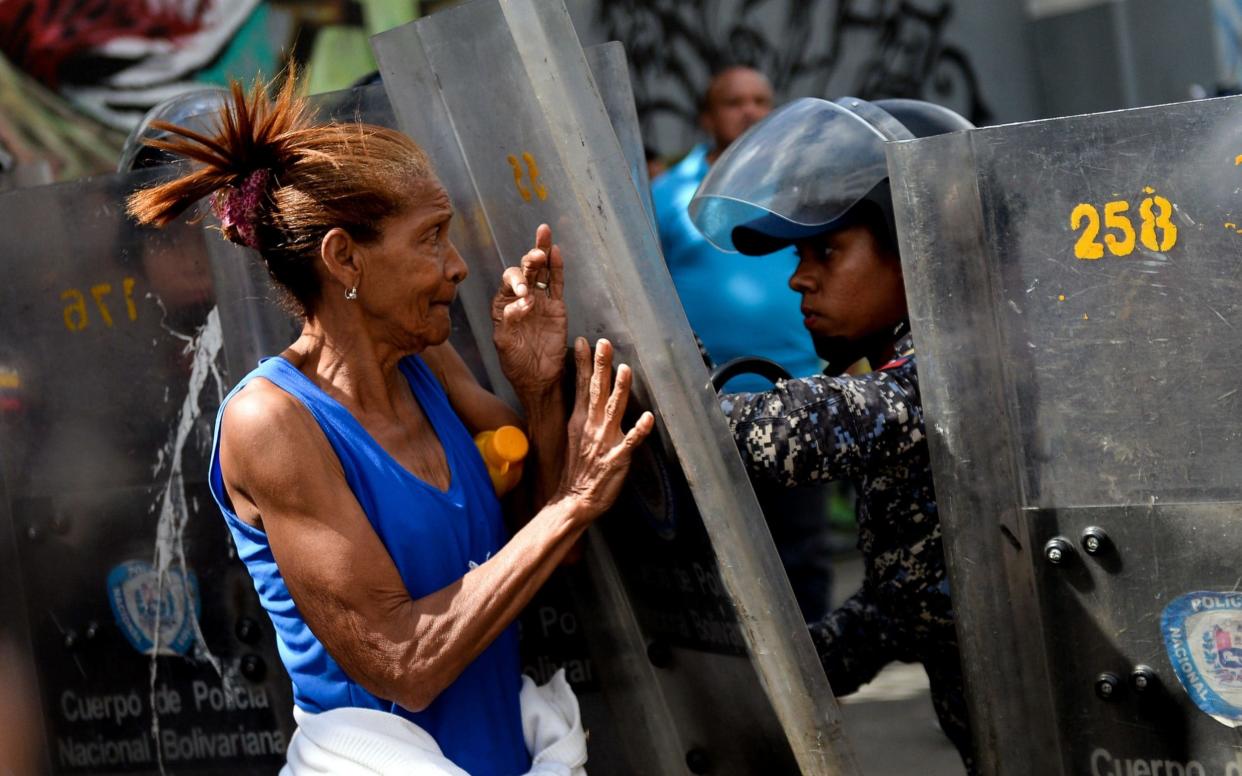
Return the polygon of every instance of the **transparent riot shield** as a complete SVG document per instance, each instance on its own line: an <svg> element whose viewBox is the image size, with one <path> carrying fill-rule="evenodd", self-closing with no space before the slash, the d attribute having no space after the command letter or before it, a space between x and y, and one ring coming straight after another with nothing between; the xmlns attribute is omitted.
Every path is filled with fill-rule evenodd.
<svg viewBox="0 0 1242 776"><path fill-rule="evenodd" d="M613 129L630 170L630 176L640 196L643 207L654 229L655 219L644 145L630 78L628 60L622 43L614 41L585 48L587 63Z"/></svg>
<svg viewBox="0 0 1242 776"><path fill-rule="evenodd" d="M208 491L206 477L214 417L227 382L217 291L204 240L219 240L198 225L181 224L159 231L135 227L124 214L123 197L153 175L149 172L128 177L112 176L0 195L5 280L0 303L0 473L6 498L0 505L0 543L5 589L0 608L3 653L38 689L27 698L4 697L6 729L16 717L46 738L44 768L54 773L272 773L281 765L292 728L290 687L274 648L274 635Z"/></svg>
<svg viewBox="0 0 1242 776"><path fill-rule="evenodd" d="M592 758L592 772L675 773L854 773L836 708L689 330L633 178L565 8L559 0L476 2L441 12L373 39L384 83L401 126L429 152L458 212L452 237L472 268L461 292L482 343L490 340L486 304L504 266L513 265L528 248L537 224L548 222L567 255L566 290L572 334L609 337L636 374L636 403L656 411L659 432L636 462L627 495L591 534L587 563L573 578L573 590L592 649L597 677L610 708L608 718L585 721L593 736L622 737L624 761Z"/></svg>
<svg viewBox="0 0 1242 776"><path fill-rule="evenodd" d="M1239 372L1232 358L1242 315L1242 200L1242 100L1233 98L971 131L889 146L889 160L930 445L974 725L985 772L1004 774L1237 774L1242 675L1237 522L1242 498Z"/></svg>

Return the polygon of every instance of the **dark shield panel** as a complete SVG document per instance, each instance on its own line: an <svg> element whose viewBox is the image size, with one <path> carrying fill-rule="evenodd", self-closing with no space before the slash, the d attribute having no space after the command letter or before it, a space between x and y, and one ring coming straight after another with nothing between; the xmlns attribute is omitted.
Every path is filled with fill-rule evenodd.
<svg viewBox="0 0 1242 776"><path fill-rule="evenodd" d="M219 238L184 223L159 231L135 227L124 214L123 197L152 176L149 172L29 189L0 196L6 282L0 296L0 464L7 501L0 508L0 546L4 563L3 636L38 687L37 698L8 700L20 715L41 711L50 771L60 773L175 773L271 773L280 766L291 731L289 684L276 653L270 626L207 489L206 476L215 413L227 382L216 288L205 242Z"/></svg>
<svg viewBox="0 0 1242 776"><path fill-rule="evenodd" d="M889 162L932 453L972 708L985 771L1004 774L1242 774L1237 725L1242 716L1242 602L1239 591L1242 435L1236 329L1242 318L1242 101L1232 98L970 131L889 146Z"/></svg>
<svg viewBox="0 0 1242 776"><path fill-rule="evenodd" d="M590 612L583 625L612 722L625 724L628 763L592 758L592 771L659 773L853 773L853 761L841 732L839 716L676 297L626 156L564 6L559 0L484 1L453 8L374 38L386 90L402 128L428 150L457 209L452 237L473 270L461 293L483 351L490 339L486 305L504 267L514 265L530 246L536 225L548 222L567 256L566 282L571 334L610 338L636 373L636 404L655 411L659 430L637 461L627 494L589 537L588 562L571 577L577 610Z"/></svg>

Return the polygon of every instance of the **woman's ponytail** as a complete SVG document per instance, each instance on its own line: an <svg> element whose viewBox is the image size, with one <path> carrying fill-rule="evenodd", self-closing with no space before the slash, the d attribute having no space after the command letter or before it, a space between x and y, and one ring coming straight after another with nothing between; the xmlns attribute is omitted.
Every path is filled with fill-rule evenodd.
<svg viewBox="0 0 1242 776"><path fill-rule="evenodd" d="M269 98L264 84L257 79L248 93L237 81L231 84L231 97L220 110L215 131L204 133L164 122L152 122L152 127L170 133L170 138L146 141L148 145L188 159L199 166L177 177L131 194L127 202L128 212L140 223L164 227L202 199L209 197L225 238L258 251L274 281L288 293L293 311L307 315L319 297L318 253L323 236L332 228L344 228L356 242L366 244L378 238L381 222L409 206L417 182L433 176L427 157L412 140L393 130L355 122L316 124L310 103L297 93L296 73L291 67L274 99Z"/></svg>
<svg viewBox="0 0 1242 776"><path fill-rule="evenodd" d="M162 121L152 122L152 128L169 133L174 138L146 140L147 145L200 163L202 167L181 177L132 194L127 202L129 213L140 223L161 226L168 224L204 197L213 196L213 204L227 239L252 248L259 249L257 235L268 198L267 186L286 164L293 149L289 139L290 131L307 122L307 103L296 96L296 73L291 68L274 103L266 99L264 83L256 79L248 96L236 80L231 85L231 99L220 110L215 137Z"/></svg>

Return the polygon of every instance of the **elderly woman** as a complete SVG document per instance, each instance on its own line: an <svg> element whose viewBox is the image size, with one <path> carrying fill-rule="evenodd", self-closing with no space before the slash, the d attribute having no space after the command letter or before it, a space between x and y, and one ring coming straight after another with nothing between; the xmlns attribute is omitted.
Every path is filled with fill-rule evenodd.
<svg viewBox="0 0 1242 776"><path fill-rule="evenodd" d="M507 270L493 307L495 341L503 370L522 402L538 473L533 486L541 510L507 539L496 494L471 434L521 421L508 407L480 387L449 344L450 304L468 269L448 238L451 204L420 148L398 132L361 124L315 125L290 76L273 102L256 86L248 96L237 84L214 137L165 124L178 138L152 144L202 163L191 172L131 196L130 211L141 222L163 225L205 196L212 195L226 237L255 250L305 322L300 338L246 376L226 398L218 419L209 483L276 630L280 655L292 679L297 715L349 708L376 709L414 723L431 735L446 757L470 774L520 774L530 766L519 711L520 680L515 619L586 529L616 499L633 451L654 426L647 412L627 434L620 427L632 376L623 364L610 391L611 347L576 341L577 401L567 420L560 388L566 345L561 256L544 225L520 267Z"/></svg>

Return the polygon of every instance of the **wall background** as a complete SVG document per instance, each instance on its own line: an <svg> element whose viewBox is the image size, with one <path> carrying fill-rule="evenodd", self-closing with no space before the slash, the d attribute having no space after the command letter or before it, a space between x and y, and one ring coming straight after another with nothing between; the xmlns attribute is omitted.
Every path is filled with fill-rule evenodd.
<svg viewBox="0 0 1242 776"><path fill-rule="evenodd" d="M697 100L710 72L729 62L755 65L770 75L781 100L804 96L917 97L944 104L981 123L996 124L1166 102L1213 94L1242 80L1242 0L566 0L585 45L621 39L629 52L636 95L649 145L663 155L678 155L697 139Z"/></svg>
<svg viewBox="0 0 1242 776"><path fill-rule="evenodd" d="M729 63L751 64L770 74L781 101L803 96L918 97L946 104L980 123L1002 123L1174 101L1235 90L1242 81L1242 0L565 0L586 45L617 39L626 45L648 146L668 157L680 155L697 139L697 102L711 72ZM367 36L422 14L435 13L461 0L87 0L0 0L0 188L53 178L70 179L112 167L125 135L153 105L180 92L278 72L289 59L299 61L313 91L342 90L374 70Z"/></svg>

